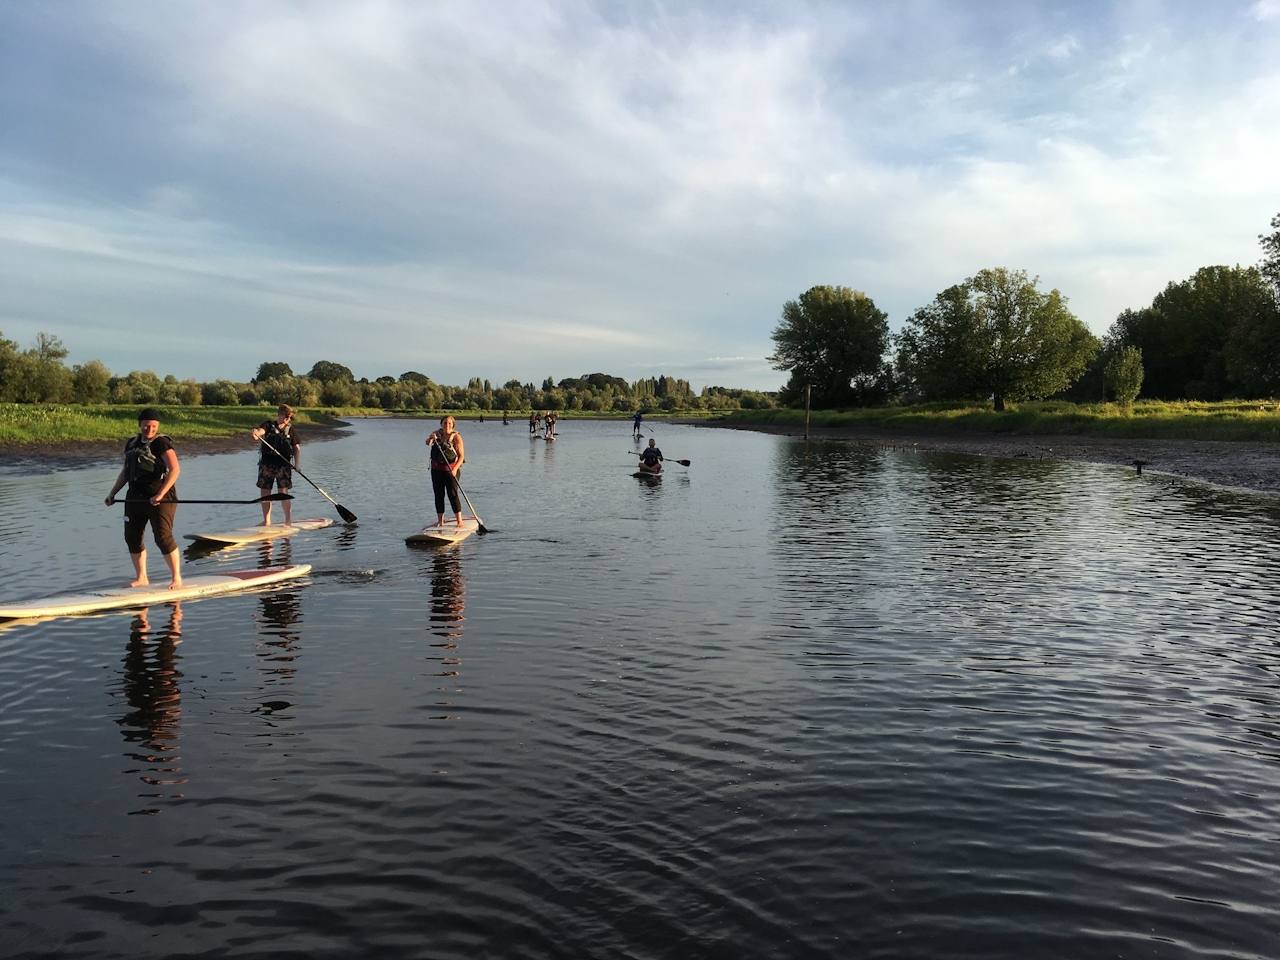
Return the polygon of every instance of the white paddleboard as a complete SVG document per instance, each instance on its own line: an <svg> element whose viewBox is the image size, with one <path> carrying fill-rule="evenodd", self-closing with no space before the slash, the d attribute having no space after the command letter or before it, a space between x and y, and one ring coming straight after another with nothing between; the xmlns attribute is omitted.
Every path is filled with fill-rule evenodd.
<svg viewBox="0 0 1280 960"><path fill-rule="evenodd" d="M430 543L443 544L456 543L465 539L478 530L479 522L474 516L462 516L460 526L447 519L443 525L428 525L418 532L406 538L406 543L412 544L419 543Z"/></svg>
<svg viewBox="0 0 1280 960"><path fill-rule="evenodd" d="M255 569L185 577L182 586L172 590L168 589L167 581L140 587L122 587L4 604L0 604L0 619L45 617L81 614L123 607L134 607L203 597L248 589L304 576L312 570L309 563L291 566Z"/></svg>
<svg viewBox="0 0 1280 960"><path fill-rule="evenodd" d="M326 518L313 518L293 521L289 526L282 523L266 525L257 525L219 533L207 533L185 534L185 539L223 544L241 544L262 541L291 536L302 531L321 529L333 525L333 520Z"/></svg>

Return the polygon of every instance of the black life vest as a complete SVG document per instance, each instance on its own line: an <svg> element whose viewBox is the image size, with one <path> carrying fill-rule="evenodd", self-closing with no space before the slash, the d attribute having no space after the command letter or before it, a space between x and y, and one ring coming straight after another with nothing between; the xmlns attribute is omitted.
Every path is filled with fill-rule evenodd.
<svg viewBox="0 0 1280 960"><path fill-rule="evenodd" d="M128 469L128 479L131 484L149 485L161 482L168 476L168 466L164 459L156 456L151 449L151 444L161 438L173 443L168 436L158 434L149 441L142 440L141 435L135 435L126 444L125 456Z"/></svg>

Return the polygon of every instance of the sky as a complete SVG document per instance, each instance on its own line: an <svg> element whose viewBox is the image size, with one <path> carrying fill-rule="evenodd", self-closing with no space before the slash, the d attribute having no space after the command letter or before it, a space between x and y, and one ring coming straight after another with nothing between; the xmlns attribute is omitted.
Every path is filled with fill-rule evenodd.
<svg viewBox="0 0 1280 960"><path fill-rule="evenodd" d="M331 359L370 379L415 370L452 386L474 377L537 383L600 372L633 380L663 374L705 385L776 390L787 378L767 362L783 305L818 283L864 290L897 328L944 289L990 266L1023 270L1058 291L1095 333L1204 265L1258 263L1258 237L1280 210L1280 0L1055 3L1030 0L698 0L365 2L14 0L0 4L0 334L28 348L40 331L61 337L72 364L100 358L116 374L145 369L195 380L249 380L263 361L287 361L298 374Z"/></svg>

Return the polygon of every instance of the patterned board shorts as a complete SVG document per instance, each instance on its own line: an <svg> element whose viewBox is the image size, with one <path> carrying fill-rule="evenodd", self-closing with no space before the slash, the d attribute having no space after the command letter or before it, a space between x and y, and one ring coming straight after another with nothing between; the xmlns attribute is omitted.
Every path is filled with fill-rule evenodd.
<svg viewBox="0 0 1280 960"><path fill-rule="evenodd" d="M292 488L292 467L286 464L272 465L259 464L257 487L261 490L271 490L274 482L280 491L284 491Z"/></svg>

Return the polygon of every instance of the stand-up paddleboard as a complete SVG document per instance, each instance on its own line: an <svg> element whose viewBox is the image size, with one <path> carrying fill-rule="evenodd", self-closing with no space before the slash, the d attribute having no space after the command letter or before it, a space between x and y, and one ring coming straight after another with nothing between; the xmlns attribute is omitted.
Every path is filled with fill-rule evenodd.
<svg viewBox="0 0 1280 960"><path fill-rule="evenodd" d="M321 529L333 525L333 520L326 518L312 518L294 521L289 525L282 524L257 525L220 533L207 533L185 534L185 539L220 544L241 544L262 541L291 536L302 531Z"/></svg>
<svg viewBox="0 0 1280 960"><path fill-rule="evenodd" d="M0 604L0 619L48 617L82 614L123 607L133 607L198 598L248 589L304 576L312 570L309 563L291 566L255 569L185 577L182 586L176 589L168 589L167 583L155 583L140 587L120 587L4 604Z"/></svg>
<svg viewBox="0 0 1280 960"><path fill-rule="evenodd" d="M479 522L475 516L462 516L460 526L448 519L443 525L428 525L418 532L406 538L406 544L421 544L426 543L443 544L456 543L465 539L478 530Z"/></svg>

